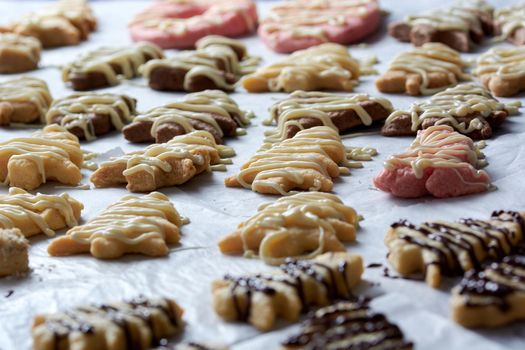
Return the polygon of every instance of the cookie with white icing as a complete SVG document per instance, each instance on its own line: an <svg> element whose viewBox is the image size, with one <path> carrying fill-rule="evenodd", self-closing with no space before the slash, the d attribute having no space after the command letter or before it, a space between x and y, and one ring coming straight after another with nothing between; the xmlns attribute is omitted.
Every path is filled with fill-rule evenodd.
<svg viewBox="0 0 525 350"><path fill-rule="evenodd" d="M49 254L53 256L66 256L85 253L89 253L98 259L114 259L129 253L142 254L153 257L164 256L169 253L168 244L178 243L180 239L180 227L188 221L181 217L171 202L163 193L153 192L147 195L141 196L129 195L122 198L109 206L98 215L83 225L77 226L67 231L65 235L54 239L48 247Z"/></svg>
<svg viewBox="0 0 525 350"><path fill-rule="evenodd" d="M521 2L510 6L498 9L494 12L495 33L504 39L516 45L525 45L525 3Z"/></svg>
<svg viewBox="0 0 525 350"><path fill-rule="evenodd" d="M18 187L28 190L32 190L49 181L55 181L65 185L75 186L79 184L82 177L80 169L83 165L84 157L77 137L57 124L47 126L42 130L34 132L31 136L14 138L0 143L0 183L14 187Z"/></svg>
<svg viewBox="0 0 525 350"><path fill-rule="evenodd" d="M86 349L109 350L146 350L159 345L162 339L174 336L182 332L184 325L182 318L183 310L173 299L165 298L149 298L141 296L134 299L103 304L95 304L80 306L64 311L47 314L41 314L34 317L32 329L33 349L38 350L56 349L67 350L79 348Z"/></svg>
<svg viewBox="0 0 525 350"><path fill-rule="evenodd" d="M333 185L333 179L349 172L349 168L353 165L347 160L350 158L354 159L354 152L350 152L343 144L337 131L327 126L319 126L300 131L292 138L275 143L265 143L260 150L243 165L238 173L225 179L225 186L230 187L244 187L260 193L284 195L292 194L292 190L331 192ZM361 159L362 154L358 151L356 157Z"/></svg>
<svg viewBox="0 0 525 350"><path fill-rule="evenodd" d="M154 59L160 59L164 58L163 51L155 45L150 43L143 42L123 47L101 47L95 50L83 54L71 63L63 67L62 72L62 80L70 85L75 90L80 91L91 90L104 87L118 85L121 79L131 79L139 75L138 68L148 61Z"/></svg>
<svg viewBox="0 0 525 350"><path fill-rule="evenodd" d="M452 319L464 327L475 328L486 328L499 327L525 319L525 256L523 248L497 262L490 263L483 270L472 270L467 272L457 287L452 290L451 307Z"/></svg>
<svg viewBox="0 0 525 350"><path fill-rule="evenodd" d="M41 46L40 42L35 38L12 33L0 33L0 73L4 74L9 73L20 73L36 69L40 60Z"/></svg>
<svg viewBox="0 0 525 350"><path fill-rule="evenodd" d="M224 170L226 164L232 163L226 157L234 156L234 151L229 147L216 144L211 134L201 130L178 136L165 143L155 144L149 146L143 150L128 153L122 156L113 158L101 164L97 170L91 175L91 180L96 187L107 187L127 184L127 189L132 192L148 192L163 187L181 185L200 173L214 169Z"/></svg>
<svg viewBox="0 0 525 350"><path fill-rule="evenodd" d="M206 90L186 95L182 100L156 107L135 117L130 125L125 126L122 131L126 139L132 142L153 142L162 143L167 142L174 137L198 130L206 131L213 135L216 142L222 145L224 138L243 134L243 128L249 125L252 113L241 109L235 101L221 90Z"/></svg>
<svg viewBox="0 0 525 350"><path fill-rule="evenodd" d="M55 230L63 229L67 227L71 228L77 225L83 208L83 204L71 197L66 192L59 195L33 194L29 193L19 188L11 187L8 194L4 194L0 195L0 228L8 229L17 228L26 237L30 237L39 234L44 234L48 236L55 236Z"/></svg>
<svg viewBox="0 0 525 350"><path fill-rule="evenodd" d="M490 176L481 168L487 164L479 147L470 138L455 131L448 125L435 125L418 132L417 136L406 152L391 156L384 163L384 168L373 180L374 185L381 190L402 198L417 198L429 195L439 198L453 197L476 193L485 192L490 188Z"/></svg>
<svg viewBox="0 0 525 350"><path fill-rule="evenodd" d="M404 339L403 333L399 327L388 320L385 315L372 311L368 300L359 300L355 302L342 301L321 308L311 313L303 323L299 332L286 339L282 344L282 350L300 350L323 349L363 349L386 350L413 350L414 344Z"/></svg>
<svg viewBox="0 0 525 350"><path fill-rule="evenodd" d="M0 228L0 277L3 277L27 272L29 268L28 265L29 261L28 256L29 243L19 229L15 228L6 229Z"/></svg>
<svg viewBox="0 0 525 350"><path fill-rule="evenodd" d="M435 125L449 125L457 131L474 139L487 139L491 137L494 129L501 125L509 115L517 113L519 104L513 103L504 104L495 99L486 88L470 83L466 83L449 88L434 95L425 101L413 103L408 110L397 110L390 114L386 120L381 132L385 136L398 136L415 135L417 131Z"/></svg>
<svg viewBox="0 0 525 350"><path fill-rule="evenodd" d="M416 15L409 15L400 21L391 23L388 29L390 35L399 40L405 42L410 42L416 46L420 46L429 42L438 42L446 45L460 52L469 52L477 45L482 43L486 35L492 34L493 30L493 8L483 0L457 0L452 6L441 8L428 10Z"/></svg>
<svg viewBox="0 0 525 350"><path fill-rule="evenodd" d="M46 115L46 123L51 124L55 123L62 126L81 139L92 140L98 136L106 134L114 130L120 131L127 124L131 122L136 112L136 100L126 95L121 95L109 93L78 93L65 97L54 100L49 110Z"/></svg>
<svg viewBox="0 0 525 350"><path fill-rule="evenodd" d="M272 329L277 319L283 319L289 322L296 322L302 313L310 308L328 305L336 300L353 298L352 289L359 284L364 269L361 257L344 252L328 253L319 256L312 260L299 261L289 258L280 268L279 272L263 274L255 274L240 276L226 275L223 279L214 281L212 286L213 308L218 315L226 321L237 321L250 323L261 331L268 331Z"/></svg>
<svg viewBox="0 0 525 350"><path fill-rule="evenodd" d="M259 69L243 78L242 85L249 92L264 92L268 91L275 92L282 91L291 93L297 90L311 91L320 90L351 91L358 82L360 74L360 63L352 57L345 46L333 43L326 43L306 49L297 51L283 59Z"/></svg>
<svg viewBox="0 0 525 350"><path fill-rule="evenodd" d="M87 40L90 33L96 29L97 22L90 7L86 0L59 0L47 6L25 15L9 24L6 29L15 33L27 36L32 36L39 40L44 48L65 46L72 45L77 45L82 41Z"/></svg>
<svg viewBox="0 0 525 350"><path fill-rule="evenodd" d="M221 239L219 243L219 248L223 254L234 255L257 256L267 264L275 265L283 263L286 258L305 259L313 258L325 252L334 252L346 250L343 242L351 242L355 240L359 217L354 209L345 205L336 195L318 192L307 192L281 198L273 203L267 203L260 206L257 213L249 219L241 223L234 232Z"/></svg>
<svg viewBox="0 0 525 350"><path fill-rule="evenodd" d="M40 79L31 77L22 77L17 79L6 81L0 84L0 125L9 125L12 123L21 123L25 124L34 123L39 123L43 124L45 121L45 116L52 101L52 98L46 82Z"/></svg>
<svg viewBox="0 0 525 350"><path fill-rule="evenodd" d="M149 61L141 67L140 72L148 81L150 88L163 91L185 91L194 92L209 89L216 89L226 91L233 91L237 82L241 76L253 69L254 60L248 56L246 47L241 41L220 36L208 36L199 40L196 44L196 50L181 51L171 57L163 59L156 59Z"/></svg>
<svg viewBox="0 0 525 350"><path fill-rule="evenodd" d="M264 122L268 124L278 124L275 130L266 132L266 142L281 140L292 137L301 130L317 126L330 126L343 134L361 126L370 126L375 122L386 119L393 110L391 102L384 98L371 96L367 94L350 94L344 95L314 91L295 91L285 99L274 104L270 109L270 119Z"/></svg>
<svg viewBox="0 0 525 350"><path fill-rule="evenodd" d="M444 221L425 222L419 225L412 224L406 220L401 220L393 224L385 236L385 243L389 249L388 260L401 275L406 276L419 273L423 273L427 284L434 288L439 288L443 276L460 276L471 270L479 270L485 261L494 260L500 260L511 252L514 247L523 240L525 227L523 219L519 212L503 211L494 211L489 220L463 219L456 222Z"/></svg>
<svg viewBox="0 0 525 350"><path fill-rule="evenodd" d="M512 96L524 90L525 90L525 46L518 46L507 48L493 48L478 57L476 61L476 68L474 73L482 83L486 87L496 96Z"/></svg>
<svg viewBox="0 0 525 350"><path fill-rule="evenodd" d="M463 71L467 65L462 59L458 52L441 43L425 43L420 47L398 54L389 65L386 72L376 80L376 86L379 91L387 93L406 93L413 96L420 95L430 95L450 87L457 85L459 81L466 80L470 80L470 76Z"/></svg>

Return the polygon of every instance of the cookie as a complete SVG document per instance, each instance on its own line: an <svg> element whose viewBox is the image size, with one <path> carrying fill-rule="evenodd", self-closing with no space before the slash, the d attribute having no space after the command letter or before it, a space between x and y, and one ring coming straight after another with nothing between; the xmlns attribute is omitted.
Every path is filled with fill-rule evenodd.
<svg viewBox="0 0 525 350"><path fill-rule="evenodd" d="M337 252L346 250L343 242L350 242L355 241L355 235L358 227L359 217L353 208L344 205L342 201L335 195L317 192L308 192L281 198L275 202L261 205L256 214L239 225L235 231L219 241L219 248L223 254L234 255L257 256L267 264L275 265L283 263L286 258L305 259L310 259L326 252Z"/></svg>
<svg viewBox="0 0 525 350"><path fill-rule="evenodd" d="M39 41L35 38L12 33L0 33L0 74L13 73L21 73L36 69L40 60L41 45Z"/></svg>
<svg viewBox="0 0 525 350"><path fill-rule="evenodd" d="M211 134L202 130L178 136L165 143L151 145L141 151L130 152L122 156L113 158L101 164L97 170L91 175L91 180L96 187L109 187L127 184L126 188L132 192L149 192L162 187L181 185L200 173L214 169L223 169L225 164L230 163L223 157L230 157L234 155L234 150L226 146L221 146L216 144Z"/></svg>
<svg viewBox="0 0 525 350"><path fill-rule="evenodd" d="M493 8L483 0L460 0L455 2L452 6L437 9L429 10L419 14L406 16L402 21L393 22L389 25L388 31L391 36L403 42L410 42L416 46L420 46L429 42L437 42L442 43L460 52L467 52L472 51L475 46L483 42L484 36L492 34L493 30Z"/></svg>
<svg viewBox="0 0 525 350"><path fill-rule="evenodd" d="M425 43L420 47L397 55L389 65L386 72L376 80L376 86L379 91L386 93L406 93L413 96L422 95L430 95L438 92L446 88L456 86L460 80L470 80L470 75L463 72L467 65L461 58L458 52L441 43Z"/></svg>
<svg viewBox="0 0 525 350"><path fill-rule="evenodd" d="M517 94L525 89L525 47L520 46L508 48L493 48L478 57L476 67L474 73L479 79L485 87L489 89L491 93L497 96L512 96Z"/></svg>
<svg viewBox="0 0 525 350"><path fill-rule="evenodd" d="M385 167L373 180L374 185L379 189L400 198L416 198L431 195L438 198L454 197L487 191L490 187L490 179L488 174L483 170L478 169L485 164L484 157L479 148L470 138L455 131L448 125L435 125L419 132L416 138L405 153L390 156L385 162Z"/></svg>
<svg viewBox="0 0 525 350"><path fill-rule="evenodd" d="M122 301L105 304L94 304L76 307L66 311L61 311L51 314L38 315L34 317L32 329L33 349L38 350L56 349L67 350L79 348L84 349L111 350L146 350L159 345L162 339L174 336L183 330L184 324L182 318L183 310L173 299L163 298L147 298L142 296L131 300Z"/></svg>
<svg viewBox="0 0 525 350"><path fill-rule="evenodd" d="M67 231L65 235L54 239L48 246L48 253L53 256L65 256L88 253L99 259L116 259L128 253L141 254L154 257L164 256L169 253L168 244L173 244L179 242L180 236L179 227L186 223L166 196L158 192L154 192L140 197L132 195L125 196L105 209L96 217L90 220L86 224L74 227Z"/></svg>
<svg viewBox="0 0 525 350"><path fill-rule="evenodd" d="M344 95L314 91L310 92L302 91L295 91L285 99L274 104L270 109L270 119L265 124L277 123L277 128L273 131L266 132L265 142L280 141L292 137L301 130L317 126L329 126L343 133L350 131L361 126L369 126L378 121L384 120L393 110L392 104L385 98L368 96L368 94L350 94Z"/></svg>
<svg viewBox="0 0 525 350"><path fill-rule="evenodd" d="M154 43L163 48L174 48L183 49L193 47L199 39L209 34L231 37L237 37L254 32L257 25L257 15L255 3L251 0L192 0L183 2L164 0L158 0L136 15L128 27L131 37L135 41L145 41Z"/></svg>
<svg viewBox="0 0 525 350"><path fill-rule="evenodd" d="M280 318L290 322L296 322L299 318L301 313L312 307L326 306L337 299L348 299L353 297L351 289L360 283L363 270L362 257L355 255L351 255L345 252L323 254L310 261L298 261L290 258L281 267L279 272L268 274L260 274L237 276L226 275L223 279L214 281L212 286L213 308L218 315L226 321L233 321L248 322L261 331L268 331L272 329L276 321Z"/></svg>
<svg viewBox="0 0 525 350"><path fill-rule="evenodd" d="M458 132L476 140L492 138L493 130L500 126L509 115L516 114L521 104L511 103L505 104L496 100L486 88L470 83L458 85L447 89L434 95L426 101L413 103L407 111L400 110L392 112L386 120L381 132L385 136L397 136L416 135L417 131L435 125L450 125Z"/></svg>
<svg viewBox="0 0 525 350"><path fill-rule="evenodd" d="M62 80L70 85L72 89L79 91L92 90L99 88L118 85L121 79L130 79L138 76L138 68L149 60L165 58L162 50L156 45L149 43L142 42L130 46L120 47L102 47L79 56L76 60L62 68Z"/></svg>
<svg viewBox="0 0 525 350"><path fill-rule="evenodd" d="M39 234L44 234L50 237L55 235L55 230L59 230L67 227L71 228L78 224L83 206L83 204L71 197L66 192L59 195L47 195L38 193L34 195L16 187L11 187L8 194L0 194L0 229L8 229L17 228L26 237L30 237Z"/></svg>
<svg viewBox="0 0 525 350"><path fill-rule="evenodd" d="M287 57L265 67L259 69L243 78L242 85L248 92L263 92L270 91L275 92L282 91L290 93L299 90L311 91L318 90L352 91L358 81L360 74L359 62L351 56L346 47L335 43L327 43L295 52Z"/></svg>
<svg viewBox="0 0 525 350"><path fill-rule="evenodd" d="M484 270L472 270L466 273L459 285L452 290L451 309L452 318L462 326L471 328L492 327L499 327L525 319L525 278L525 256L522 252L505 257L502 261L490 263Z"/></svg>
<svg viewBox="0 0 525 350"><path fill-rule="evenodd" d="M462 219L456 222L442 221L425 222L419 225L412 224L406 220L401 220L393 224L386 235L385 242L389 251L388 260L401 275L406 276L423 272L427 284L434 288L439 288L443 276L461 276L467 271L480 269L485 261L494 260L500 260L511 252L512 248L524 239L524 221L519 212L503 211L494 211L489 220Z"/></svg>
<svg viewBox="0 0 525 350"><path fill-rule="evenodd" d="M292 190L331 192L333 185L333 178L349 173L348 155L347 150L343 144L337 131L329 127L321 126L300 131L294 137L275 144L266 144L242 166L238 174L225 178L226 187L243 187L259 193L283 195L290 195Z"/></svg>
<svg viewBox="0 0 525 350"><path fill-rule="evenodd" d="M98 136L106 134L114 130L120 131L127 124L131 122L136 112L136 100L126 95L121 95L109 93L95 93L88 92L84 93L78 93L65 97L54 100L49 110L46 115L46 124L52 124L57 123L81 139L85 139L89 141L96 139Z"/></svg>
<svg viewBox="0 0 525 350"><path fill-rule="evenodd" d="M167 142L176 136L182 135L197 130L204 130L213 135L216 143L223 144L223 138L244 134L243 128L250 124L252 113L241 109L234 100L225 93L219 90L206 90L186 95L180 102L173 102L152 109L135 117L130 125L125 126L122 130L124 136L128 141L137 143L146 142L153 142L162 143Z"/></svg>
<svg viewBox="0 0 525 350"><path fill-rule="evenodd" d="M196 50L181 51L169 58L151 60L141 67L140 72L148 81L148 85L154 90L169 91L202 91L208 89L217 89L225 91L233 91L238 80L253 64L253 60L248 57L246 47L240 41L219 36L209 36L198 40Z"/></svg>
<svg viewBox="0 0 525 350"><path fill-rule="evenodd" d="M288 53L329 42L335 42L343 45L358 42L376 31L381 23L381 16L380 9L376 0L355 1L351 0L331 0L314 2L307 0L293 0L274 5L259 26L258 33L265 44L276 52Z"/></svg>
<svg viewBox="0 0 525 350"><path fill-rule="evenodd" d="M25 124L34 123L45 123L45 115L52 101L51 95L47 85L43 80L36 78L26 77L16 79L7 81L0 83L0 125L4 126L13 123L21 123Z"/></svg>
<svg viewBox="0 0 525 350"><path fill-rule="evenodd" d="M22 35L34 37L39 40L44 48L77 45L88 38L89 34L96 29L97 22L90 7L86 0L59 0L54 3L24 16L8 25L6 30Z"/></svg>
<svg viewBox="0 0 525 350"><path fill-rule="evenodd" d="M374 312L370 307L368 300L360 300L355 302L341 301L331 305L323 307L310 314L302 324L300 331L281 343L282 350L317 349L363 349L386 350L410 350L414 349L414 344L404 339L403 333L398 326L390 322L383 314Z"/></svg>
<svg viewBox="0 0 525 350"><path fill-rule="evenodd" d="M29 243L20 230L16 228L8 229L4 229L0 228L0 277L3 277L27 272L29 268L28 265L28 255Z"/></svg>
<svg viewBox="0 0 525 350"><path fill-rule="evenodd" d="M522 2L510 6L498 9L494 13L495 31L498 36L516 45L525 45L525 9Z"/></svg>
<svg viewBox="0 0 525 350"><path fill-rule="evenodd" d="M75 186L80 183L82 176L80 170L83 164L83 153L78 142L78 138L59 125L50 125L41 130L34 132L31 136L15 138L0 143L0 182L7 185L28 190L32 190L49 181L55 181L65 185Z"/></svg>

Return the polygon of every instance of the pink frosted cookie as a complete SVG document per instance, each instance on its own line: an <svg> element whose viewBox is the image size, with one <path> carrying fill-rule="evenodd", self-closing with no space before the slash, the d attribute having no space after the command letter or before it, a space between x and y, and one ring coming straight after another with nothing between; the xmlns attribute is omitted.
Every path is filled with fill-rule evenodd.
<svg viewBox="0 0 525 350"><path fill-rule="evenodd" d="M380 26L381 15L377 0L326 0L322 1L300 0L295 0L282 3L273 7L268 15L260 24L258 33L267 46L277 52L288 53L314 46L327 42L333 42L341 44L346 44L357 42L375 31Z"/></svg>
<svg viewBox="0 0 525 350"><path fill-rule="evenodd" d="M476 169L484 163L483 156L478 147L469 137L454 131L452 127L445 125L435 125L418 132L417 137L406 152L391 156L385 163L385 168L373 180L376 187L397 197L414 198L430 195L440 198L453 197L486 191L490 185L490 179L486 171Z"/></svg>
<svg viewBox="0 0 525 350"><path fill-rule="evenodd" d="M257 17L256 6L252 0L158 0L134 17L128 28L134 41L146 41L154 43L163 48L191 48L201 38L208 35L220 35L230 37L236 37L253 32L257 24Z"/></svg>

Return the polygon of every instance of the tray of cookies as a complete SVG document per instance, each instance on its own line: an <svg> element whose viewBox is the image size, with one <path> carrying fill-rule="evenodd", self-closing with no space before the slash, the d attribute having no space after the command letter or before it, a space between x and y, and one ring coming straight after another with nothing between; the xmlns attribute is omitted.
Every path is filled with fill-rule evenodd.
<svg viewBox="0 0 525 350"><path fill-rule="evenodd" d="M75 0L23 1L7 0L0 3L4 15L0 21L0 350L289 349L445 349L522 350L525 346L525 181L525 122L522 116L525 86L525 4L513 1L469 0L424 1L364 0L151 0Z"/></svg>

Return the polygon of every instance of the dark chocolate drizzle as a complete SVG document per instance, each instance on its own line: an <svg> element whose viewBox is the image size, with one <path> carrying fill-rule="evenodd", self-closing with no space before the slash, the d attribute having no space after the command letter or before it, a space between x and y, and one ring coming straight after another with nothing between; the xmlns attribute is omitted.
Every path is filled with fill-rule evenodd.
<svg viewBox="0 0 525 350"><path fill-rule="evenodd" d="M169 301L165 299L154 301L141 296L125 302L126 306L102 304L83 307L78 307L72 310L63 312L64 317L47 319L45 323L47 330L53 333L54 345L54 350L60 350L62 341L67 341L69 334L74 332L78 332L88 335L94 333L96 327L90 323L87 316L96 317L110 321L120 328L121 328L124 334L126 343L126 349L131 350L141 350L141 341L133 336L133 332L129 322L129 318L138 318L142 320L150 330L152 335L151 346L155 346L159 345L161 340L157 336L163 331L156 329L152 316L155 309L165 316L173 327L179 327L179 322L178 317L169 305Z"/></svg>
<svg viewBox="0 0 525 350"><path fill-rule="evenodd" d="M366 299L358 302L341 302L320 309L310 314L308 318L303 323L301 333L292 336L282 343L283 346L298 347L310 350L320 350L328 348L339 349L355 349L359 350L374 349L392 350L397 349L413 349L413 344L404 340L403 332L395 325L389 322L384 315L372 312ZM361 335L374 335L371 340L357 340ZM353 343L341 345L344 340Z"/></svg>
<svg viewBox="0 0 525 350"><path fill-rule="evenodd" d="M275 295L277 291L268 284L269 282L282 283L293 288L301 301L303 311L308 310L311 305L308 304L304 288L304 281L309 279L314 281L323 288L329 300L348 299L353 298L347 279L347 262L343 261L338 264L335 269L322 263L310 261L289 258L279 267L284 274L268 275L264 275L258 274L251 276L234 277L230 275L226 275L224 279L231 282L230 287L238 320L245 321L249 319L251 311L251 299L254 293L263 293L269 296ZM244 306L240 300L238 290L247 299ZM343 286L340 286L337 282L337 276L343 279Z"/></svg>
<svg viewBox="0 0 525 350"><path fill-rule="evenodd" d="M434 252L438 259L427 264L431 265L438 265L442 274L448 276L461 276L465 271L459 259L460 252L467 254L474 269L479 270L484 260L478 258L473 241L477 242L483 250L488 252L489 258L500 259L507 255L514 242L517 232L513 231L489 221L469 219L462 219L458 221L459 227L443 223L430 222L417 226L410 223L406 220L401 220L391 225L392 228L405 227L423 234L429 240L442 243L442 246L435 246L422 239L407 234L399 233L397 237L426 250ZM522 216L516 211L493 211L491 217L492 221L517 223L523 229L525 225Z"/></svg>

